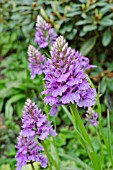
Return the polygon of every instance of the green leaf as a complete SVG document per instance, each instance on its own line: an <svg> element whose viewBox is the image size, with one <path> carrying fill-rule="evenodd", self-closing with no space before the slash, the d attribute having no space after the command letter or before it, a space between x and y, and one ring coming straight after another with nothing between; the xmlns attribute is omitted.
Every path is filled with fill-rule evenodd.
<svg viewBox="0 0 113 170"><path fill-rule="evenodd" d="M20 82L16 80L16 81L11 82L13 81L10 82L10 81L6 83L6 85L8 89L11 88L19 88L21 84L21 82ZM19 74L19 73L18 72L18 74ZM18 77L17 76L17 78L18 78Z"/></svg>
<svg viewBox="0 0 113 170"><path fill-rule="evenodd" d="M105 45L105 47L109 45L111 41L112 37L112 34L110 29L107 29L104 33L102 39L102 43L104 47Z"/></svg>
<svg viewBox="0 0 113 170"><path fill-rule="evenodd" d="M90 23L91 23L91 21L85 20L79 20L78 23L77 21L75 25L80 26L80 25L84 25Z"/></svg>
<svg viewBox="0 0 113 170"><path fill-rule="evenodd" d="M72 30L73 26L73 24L69 24L64 26L67 28L66 31L69 32Z"/></svg>
<svg viewBox="0 0 113 170"><path fill-rule="evenodd" d="M92 37L94 38L91 38L84 43L81 48L80 51L82 54L82 55L86 55L91 51L94 46L96 42L97 37Z"/></svg>
<svg viewBox="0 0 113 170"><path fill-rule="evenodd" d="M21 118L22 114L22 110L24 106L25 101L25 97L24 99L19 100L16 106L17 106L17 110L16 108L18 116L19 117Z"/></svg>
<svg viewBox="0 0 113 170"><path fill-rule="evenodd" d="M104 15L110 11L113 7L113 3L109 4L111 3L106 3L106 5L102 8L100 9L100 13L102 13ZM112 12L111 11L111 13L112 13ZM107 18L107 15L106 16Z"/></svg>
<svg viewBox="0 0 113 170"><path fill-rule="evenodd" d="M80 37L82 37L86 35L88 33L86 32L82 30L81 30L79 34Z"/></svg>
<svg viewBox="0 0 113 170"><path fill-rule="evenodd" d="M16 95L12 97L6 102L5 109L5 114L6 118L11 119L12 119L13 109L11 105L13 103L17 102L17 101L26 97L24 94L20 94Z"/></svg>
<svg viewBox="0 0 113 170"><path fill-rule="evenodd" d="M110 125L110 117L109 110L107 110L107 131L108 137L107 135L108 144L108 148L109 152L112 165L113 167L113 161L112 152L111 147L112 149L112 144L111 140L112 142L111 137L112 137Z"/></svg>
<svg viewBox="0 0 113 170"><path fill-rule="evenodd" d="M17 34L15 33L13 33L10 38L11 40L11 42L13 42L17 40Z"/></svg>
<svg viewBox="0 0 113 170"><path fill-rule="evenodd" d="M100 25L105 26L112 26L113 25L113 21L110 19L106 17L107 18L103 18L99 23Z"/></svg>
<svg viewBox="0 0 113 170"><path fill-rule="evenodd" d="M28 18L24 19L24 22L23 20L22 25L26 25L30 23L30 19L32 19L27 17Z"/></svg>
<svg viewBox="0 0 113 170"><path fill-rule="evenodd" d="M77 29L73 29L71 33L70 31L69 35L68 33L66 37L68 40L72 40L75 36L77 32Z"/></svg>
<svg viewBox="0 0 113 170"><path fill-rule="evenodd" d="M6 118L11 120L12 119L13 109L13 108L10 104L6 103L5 108L5 116Z"/></svg>
<svg viewBox="0 0 113 170"><path fill-rule="evenodd" d="M63 153L59 153L60 157L66 158L67 160L71 160L75 162L82 167L88 170L92 170L92 168L87 165L89 164L87 164L83 161L81 159L74 157L71 156Z"/></svg>
<svg viewBox="0 0 113 170"><path fill-rule="evenodd" d="M107 68L111 73L113 70L113 60L111 63L107 63Z"/></svg>
<svg viewBox="0 0 113 170"><path fill-rule="evenodd" d="M23 94L18 94L14 96L9 99L8 102L10 104L14 103L21 99L25 98L27 97Z"/></svg>
<svg viewBox="0 0 113 170"><path fill-rule="evenodd" d="M56 147L55 146L55 141L50 143L50 147L51 155L53 155L54 162L55 160L57 164L59 163L59 159Z"/></svg>
<svg viewBox="0 0 113 170"><path fill-rule="evenodd" d="M48 21L48 17L44 8L42 7L41 6L40 13L46 21L47 19Z"/></svg>
<svg viewBox="0 0 113 170"><path fill-rule="evenodd" d="M22 11L29 10L33 7L29 6L20 6L15 8L11 11L13 12Z"/></svg>
<svg viewBox="0 0 113 170"><path fill-rule="evenodd" d="M72 28L73 28L73 24L66 24L68 25L64 25L60 30L60 33L63 34L65 34L67 32L71 32Z"/></svg>
<svg viewBox="0 0 113 170"><path fill-rule="evenodd" d="M18 13L14 13L11 17L11 19L16 20L20 19L21 15Z"/></svg>
<svg viewBox="0 0 113 170"><path fill-rule="evenodd" d="M72 113L73 115L74 113L74 117L75 121L74 119L76 125L79 130L80 128L80 132L83 137L87 143L89 148L88 148L87 152L89 149L89 153L91 157L91 159L93 163L94 168L95 170L99 170L101 169L100 166L101 166L99 160L99 158L96 152L95 151L91 141L88 133L87 132L85 127L83 123L77 108L78 107L73 104L70 105L70 109Z"/></svg>
<svg viewBox="0 0 113 170"><path fill-rule="evenodd" d="M113 17L113 13L110 13L110 14L105 17L107 18L112 18Z"/></svg>
<svg viewBox="0 0 113 170"><path fill-rule="evenodd" d="M68 15L67 13L66 17L71 17L81 14L81 11L76 11L69 13L68 11Z"/></svg>
<svg viewBox="0 0 113 170"><path fill-rule="evenodd" d="M83 31L88 32L88 31L92 31L96 29L97 29L97 25L87 25L83 27Z"/></svg>
<svg viewBox="0 0 113 170"><path fill-rule="evenodd" d="M101 6L99 7L107 5L106 4L106 2L99 1L101 2L95 3L93 4L88 7L86 11L87 12L94 9L98 6Z"/></svg>
<svg viewBox="0 0 113 170"><path fill-rule="evenodd" d="M0 90L0 98L5 98L13 95L19 93L19 90L11 88L8 88L6 87Z"/></svg>
<svg viewBox="0 0 113 170"><path fill-rule="evenodd" d="M113 78L107 78L107 82L109 90L112 91L113 91Z"/></svg>
<svg viewBox="0 0 113 170"><path fill-rule="evenodd" d="M100 84L100 90L102 94L105 93L107 86L107 82L106 78L103 78Z"/></svg>
<svg viewBox="0 0 113 170"><path fill-rule="evenodd" d="M56 142L58 147L64 146L66 143L65 135L60 133L59 134L56 138Z"/></svg>
<svg viewBox="0 0 113 170"><path fill-rule="evenodd" d="M1 112L3 107L4 101L1 97L0 99L0 112Z"/></svg>
<svg viewBox="0 0 113 170"><path fill-rule="evenodd" d="M4 27L3 23L1 23L0 30L0 32L2 32Z"/></svg>
<svg viewBox="0 0 113 170"><path fill-rule="evenodd" d="M34 25L34 22L33 22L28 25L30 26L26 25L23 25L22 30L22 31L26 36L29 35L30 31L31 33Z"/></svg>

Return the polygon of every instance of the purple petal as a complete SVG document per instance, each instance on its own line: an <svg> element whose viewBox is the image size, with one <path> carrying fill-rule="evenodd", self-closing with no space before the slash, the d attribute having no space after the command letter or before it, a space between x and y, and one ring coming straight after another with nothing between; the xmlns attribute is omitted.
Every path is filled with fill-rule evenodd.
<svg viewBox="0 0 113 170"><path fill-rule="evenodd" d="M62 74L57 80L57 82L66 82L67 78L69 77L70 73L65 73L67 74Z"/></svg>
<svg viewBox="0 0 113 170"><path fill-rule="evenodd" d="M67 87L67 85L62 85L64 86L59 86L57 89L53 90L52 95L54 97L61 96L63 92L64 93L66 91Z"/></svg>
<svg viewBox="0 0 113 170"><path fill-rule="evenodd" d="M63 96L60 100L63 104L67 104L71 102L74 103L75 100L75 102L79 101L80 97L78 93L74 92L76 93L69 93Z"/></svg>
<svg viewBox="0 0 113 170"><path fill-rule="evenodd" d="M58 111L58 107L55 105L53 105L50 110L49 114L52 116L55 116L56 115Z"/></svg>
<svg viewBox="0 0 113 170"><path fill-rule="evenodd" d="M44 99L44 100L47 104L48 102L50 106L51 106L57 103L58 101L58 99L54 97L50 96L46 96Z"/></svg>

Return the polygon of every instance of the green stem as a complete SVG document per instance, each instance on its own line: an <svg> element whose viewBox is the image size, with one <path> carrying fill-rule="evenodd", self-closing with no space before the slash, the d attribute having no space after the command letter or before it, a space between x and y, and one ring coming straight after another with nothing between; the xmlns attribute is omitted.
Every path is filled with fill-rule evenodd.
<svg viewBox="0 0 113 170"><path fill-rule="evenodd" d="M75 124L71 115L70 114L70 113L65 105L62 105L62 107L65 112L72 123L74 127Z"/></svg>
<svg viewBox="0 0 113 170"><path fill-rule="evenodd" d="M54 125L54 129L56 132L56 120L55 119L56 117L54 115L54 121L53 119Z"/></svg>
<svg viewBox="0 0 113 170"><path fill-rule="evenodd" d="M56 146L56 142L57 142L54 137L52 137L52 141L51 141L54 147L55 153L56 156L55 156L57 164L57 170L60 170L60 161L58 151Z"/></svg>
<svg viewBox="0 0 113 170"><path fill-rule="evenodd" d="M80 132L80 133L83 137L84 141L86 141L85 144L86 145L85 149L88 149L85 151L87 151L92 162L94 167L94 170L101 170L101 167L98 156L95 151L91 141L89 137L89 135L86 130L80 116L78 112L77 105L76 107L73 103L72 105L71 103L70 108L74 122L76 128L77 126L77 128Z"/></svg>
<svg viewBox="0 0 113 170"><path fill-rule="evenodd" d="M49 110L49 106L44 102L44 104L45 112L48 118L49 121L50 119ZM45 77L42 77L42 82L43 90L45 89L45 81L43 79ZM45 95L44 96L45 98Z"/></svg>
<svg viewBox="0 0 113 170"><path fill-rule="evenodd" d="M98 141L100 145L100 151L101 149L100 153L101 151L101 155L102 165L103 169L105 169L104 157L103 144L102 143L100 134L98 133L98 129L96 127L96 132Z"/></svg>
<svg viewBox="0 0 113 170"><path fill-rule="evenodd" d="M57 164L55 160L53 158L49 153L47 149L46 144L45 145L44 141L41 141L41 142L43 146L48 159L49 163L49 169L52 170L51 161L53 163L57 170L58 170Z"/></svg>
<svg viewBox="0 0 113 170"><path fill-rule="evenodd" d="M111 147L112 149L111 144L111 134L110 127L110 123L109 110L107 110L107 124L108 128L107 126L108 130L108 148L110 156L111 163L112 165L112 169L113 167L113 162L112 151Z"/></svg>
<svg viewBox="0 0 113 170"><path fill-rule="evenodd" d="M101 141L103 139L104 142L107 148L108 153L109 153L112 166L113 168L113 160L111 151L110 144L111 140L109 140L107 141L106 137L102 128L102 124L101 111L101 106L99 98L99 93L98 91L97 98L97 105L99 116L99 122L100 132L102 137ZM109 113L108 115L108 139L111 139L109 138L110 136L110 131L109 118Z"/></svg>
<svg viewBox="0 0 113 170"><path fill-rule="evenodd" d="M35 170L33 163L34 162L30 162L32 169L33 170Z"/></svg>
<svg viewBox="0 0 113 170"><path fill-rule="evenodd" d="M85 147L86 151L87 149L88 143L87 142L83 137L79 131L78 131L76 126L77 126L75 122L76 121L74 121L75 120L74 116L74 112L73 111L70 106L70 109L73 116L72 117L70 113L66 107L66 106L63 105L62 107L70 120L72 123L77 137L80 141L82 146ZM73 119L74 117L74 119L73 121ZM86 145L86 143L87 143L87 144Z"/></svg>
<svg viewBox="0 0 113 170"><path fill-rule="evenodd" d="M50 54L49 54L45 51L44 50L45 55L49 58L51 58ZM49 48L49 50L50 50L50 49Z"/></svg>
<svg viewBox="0 0 113 170"><path fill-rule="evenodd" d="M101 143L102 146L102 142L101 141L103 140L107 148L108 153L109 153L112 166L113 169L113 160L112 153L110 145L111 145L110 132L109 116L109 112L108 115L108 142L107 140L102 127L102 114L100 100L100 95L99 97L100 91L100 86L99 84L97 96L97 102L96 100L97 106L97 108L99 116L99 126L100 134L98 134L100 139L99 139ZM92 82L88 76L88 81L89 81L92 88L95 88L93 83ZM103 148L102 149L103 151Z"/></svg>
<svg viewBox="0 0 113 170"><path fill-rule="evenodd" d="M52 167L50 161L50 156L46 146L44 142L45 141L41 141L42 144L44 148L46 155L48 159L49 169L52 170Z"/></svg>
<svg viewBox="0 0 113 170"><path fill-rule="evenodd" d="M74 121L76 125L77 129L78 127L79 129L81 132L81 133L86 141L88 142L92 150L94 150L93 146L92 145L91 141L88 134L87 133L87 132L81 120L80 116L78 112L77 105L76 107L73 103L72 105L71 103L70 108L72 115L73 118L74 116Z"/></svg>

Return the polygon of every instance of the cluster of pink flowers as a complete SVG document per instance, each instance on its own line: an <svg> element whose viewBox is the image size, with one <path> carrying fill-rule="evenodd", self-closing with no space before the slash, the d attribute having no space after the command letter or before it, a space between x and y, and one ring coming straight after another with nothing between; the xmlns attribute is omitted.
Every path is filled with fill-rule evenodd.
<svg viewBox="0 0 113 170"><path fill-rule="evenodd" d="M28 49L28 53L29 59L28 57L29 64L29 68L31 71L31 79L34 79L37 74L39 75L42 74L44 67L44 63L46 59L44 55L42 54L41 53L41 52L31 45L30 45Z"/></svg>
<svg viewBox="0 0 113 170"><path fill-rule="evenodd" d="M16 155L17 165L17 170L21 170L23 166L24 166L28 163L40 162L42 167L45 168L47 166L48 162L47 157L42 154L41 151L45 150L44 149L43 147L38 144L38 141L34 141L34 138L33 137L29 137L29 138L22 135L20 131L20 136L18 138L18 145L16 147L18 150Z"/></svg>
<svg viewBox="0 0 113 170"><path fill-rule="evenodd" d="M45 48L49 45L52 45L56 39L57 35L54 30L55 29L51 28L51 25L47 23L46 22L39 14L37 17L36 27L35 40L35 42L37 42L39 46L38 50L39 49L41 48Z"/></svg>
<svg viewBox="0 0 113 170"><path fill-rule="evenodd" d="M51 59L48 59L45 65L45 73L44 71L46 84L46 90L42 93L47 95L44 99L44 101L52 107L50 111L50 114L56 114L57 108L55 108L59 105L67 104L71 103L75 103L80 107L89 107L95 104L96 92L94 88L91 88L89 83L87 79L87 75L85 72L85 70L92 66L89 65L89 60L81 55L79 52L74 49L70 47L68 47L68 44L62 36L61 36L57 38L55 42L51 48L50 55L51 53Z"/></svg>
<svg viewBox="0 0 113 170"><path fill-rule="evenodd" d="M42 167L44 167L44 169L47 165L47 158L40 152L44 150L43 148L38 141L39 138L39 140L43 140L47 138L48 138L49 135L56 136L56 132L53 129L53 127L50 122L47 121L47 119L46 115L41 112L41 110L38 110L37 106L34 102L33 104L30 99L27 99L27 101L25 104L23 113L22 124L23 122L21 133L20 131L20 135L18 138L18 143L17 148L18 150L16 155L17 165L17 170L21 170L22 166L23 166L30 162L40 162ZM38 136L38 139L37 138Z"/></svg>

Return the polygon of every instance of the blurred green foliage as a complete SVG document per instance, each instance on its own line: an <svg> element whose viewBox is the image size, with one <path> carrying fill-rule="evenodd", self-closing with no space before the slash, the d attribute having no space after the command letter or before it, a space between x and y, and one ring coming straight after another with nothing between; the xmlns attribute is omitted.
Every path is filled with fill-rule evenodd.
<svg viewBox="0 0 113 170"><path fill-rule="evenodd" d="M15 161L14 157L16 152L14 146L16 142L15 138L18 134L20 125L20 120L24 103L26 98L30 98L37 102L40 108L44 107L40 93L43 89L41 81L42 81L42 77L38 76L35 80L30 81L30 75L28 67L27 54L28 45L33 44L36 46L34 42L35 24L37 15L39 14L54 27L59 35L62 34L73 48L80 50L82 54L89 57L92 63L98 66L98 67L89 72L90 76L93 80L96 86L100 83L100 91L102 95L103 116L106 116L105 112L106 110L105 106L107 105L113 114L113 45L113 0L80 0L76 1L64 0L40 0L36 1L32 0L22 0L18 1L12 0L0 0L0 74L0 112L3 113L6 121L6 129L0 135L0 142L1 146L0 151L0 163L1 169L11 168L11 170L15 169L14 165ZM81 169L86 166L79 159L73 160L73 155L80 158L89 164L86 153L80 148L79 143L74 144L76 136L72 130L68 135L69 128L71 128L71 124L66 115L63 114L62 108L59 115L56 119L56 123L59 131L59 135L56 139L56 145L59 149L60 155L62 159L62 168L66 169L67 165L71 169L75 168L75 164ZM99 147L97 143L97 149ZM111 118L113 121L113 116ZM8 145L11 147L6 147Z"/></svg>

